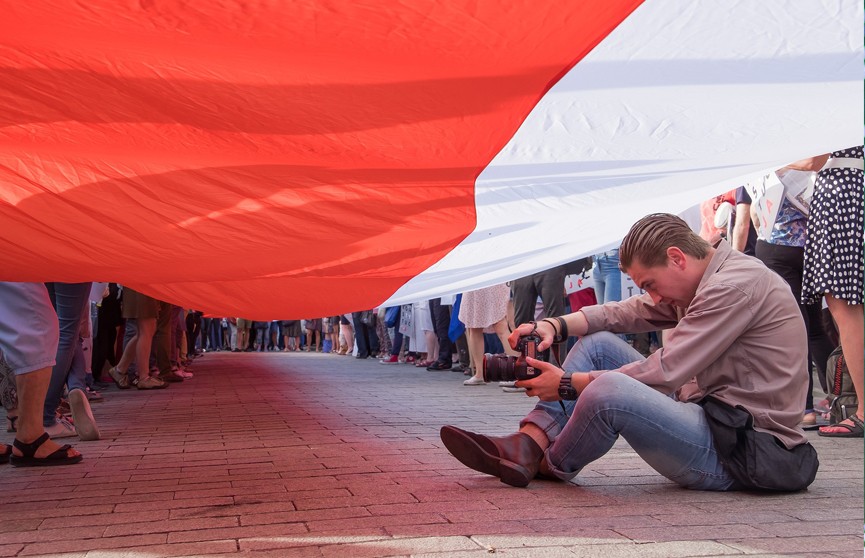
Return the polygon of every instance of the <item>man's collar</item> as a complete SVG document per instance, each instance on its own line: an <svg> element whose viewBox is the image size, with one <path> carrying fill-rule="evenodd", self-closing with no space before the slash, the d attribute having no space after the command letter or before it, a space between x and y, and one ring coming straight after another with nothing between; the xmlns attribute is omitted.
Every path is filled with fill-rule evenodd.
<svg viewBox="0 0 865 558"><path fill-rule="evenodd" d="M712 275L718 271L721 266L731 253L732 249L731 245L724 239L720 239L713 247L715 251L699 283L697 290L699 291Z"/></svg>

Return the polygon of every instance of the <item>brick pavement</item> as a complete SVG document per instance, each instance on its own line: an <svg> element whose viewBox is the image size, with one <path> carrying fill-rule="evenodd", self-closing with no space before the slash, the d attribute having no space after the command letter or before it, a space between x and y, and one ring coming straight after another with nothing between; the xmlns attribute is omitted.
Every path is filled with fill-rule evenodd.
<svg viewBox="0 0 865 558"><path fill-rule="evenodd" d="M695 492L681 489L654 473L622 442L570 484L536 480L526 489L516 489L463 467L444 450L437 435L440 425L453 424L491 434L507 434L532 404L523 394L504 394L496 386L462 387L462 373L428 371L407 365L381 366L377 361L308 353L237 354L215 353L196 360L195 378L161 391L107 391L105 402L92 405L104 439L76 444L86 459L77 466L27 470L0 465L3 519L0 523L0 556L104 557L207 556L320 557L425 556L445 558L490 556L684 557L689 556L863 556L863 440L829 440L810 433L822 461L817 480L807 492L788 495Z"/></svg>

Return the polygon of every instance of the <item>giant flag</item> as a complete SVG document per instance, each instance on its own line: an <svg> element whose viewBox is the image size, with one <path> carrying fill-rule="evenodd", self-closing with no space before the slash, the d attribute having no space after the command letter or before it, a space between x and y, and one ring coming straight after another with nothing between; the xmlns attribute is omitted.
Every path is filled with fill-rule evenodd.
<svg viewBox="0 0 865 558"><path fill-rule="evenodd" d="M320 316L459 292L509 280L614 246L638 217L654 211L677 212L738 184L742 176L862 142L862 4L857 1L584 0L568 2L458 0L128 1L124 0L2 2L0 22L0 280L117 281L163 299L217 314L263 319Z"/></svg>

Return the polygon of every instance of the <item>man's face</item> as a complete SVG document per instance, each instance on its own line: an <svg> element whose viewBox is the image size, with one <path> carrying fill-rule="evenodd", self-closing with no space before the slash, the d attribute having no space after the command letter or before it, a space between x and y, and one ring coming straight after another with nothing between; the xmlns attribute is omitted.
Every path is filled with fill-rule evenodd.
<svg viewBox="0 0 865 558"><path fill-rule="evenodd" d="M684 309L688 307L694 297L699 280L694 281L693 274L687 272L687 262L683 259L676 256L670 256L664 265L645 267L638 261L633 261L627 272L638 286L649 294L656 304L663 303L670 304Z"/></svg>

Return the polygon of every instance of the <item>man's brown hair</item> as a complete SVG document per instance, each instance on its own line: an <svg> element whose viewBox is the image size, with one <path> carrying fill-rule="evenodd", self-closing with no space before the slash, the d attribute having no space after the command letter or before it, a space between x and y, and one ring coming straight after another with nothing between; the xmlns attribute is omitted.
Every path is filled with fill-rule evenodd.
<svg viewBox="0 0 865 558"><path fill-rule="evenodd" d="M685 253L698 259L705 259L711 246L702 238L693 232L684 220L675 215L664 213L647 215L635 223L625 237L620 247L619 255L621 268L626 271L635 260L645 267L651 267L665 265L667 258L667 249L673 246L677 247Z"/></svg>

